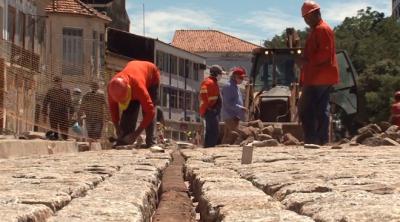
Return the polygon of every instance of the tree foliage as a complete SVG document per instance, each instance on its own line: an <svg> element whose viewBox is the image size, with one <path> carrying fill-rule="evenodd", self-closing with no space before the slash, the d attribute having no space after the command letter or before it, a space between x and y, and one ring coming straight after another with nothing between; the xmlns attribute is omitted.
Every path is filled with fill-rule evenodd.
<svg viewBox="0 0 400 222"><path fill-rule="evenodd" d="M335 31L337 48L346 50L349 54L355 67L359 74L358 82L361 104L360 111L360 115L365 121L374 122L388 120L390 115L390 105L393 100L393 93L400 89L400 26L392 17L385 17L383 13L374 11L369 7L364 10L359 10L356 16L347 18L338 26L334 29Z"/></svg>
<svg viewBox="0 0 400 222"><path fill-rule="evenodd" d="M341 24L334 28L336 40L337 49L346 50L349 54L355 68L359 74L358 85L360 103L359 116L363 122L374 122L388 120L390 115L390 105L393 101L393 93L400 89L400 24L394 19L390 17L385 17L384 13L372 10L372 8L368 7L365 9L359 10L356 16L345 18ZM277 35L270 40L265 41L264 45L267 47L285 47L285 34L284 31L281 35ZM299 31L302 42L306 39L307 30Z"/></svg>

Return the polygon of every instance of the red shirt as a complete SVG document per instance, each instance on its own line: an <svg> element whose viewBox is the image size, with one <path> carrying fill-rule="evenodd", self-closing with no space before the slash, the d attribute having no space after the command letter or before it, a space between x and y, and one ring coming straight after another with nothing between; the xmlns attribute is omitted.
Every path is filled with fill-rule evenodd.
<svg viewBox="0 0 400 222"><path fill-rule="evenodd" d="M112 78L121 77L127 81L131 88L131 101L139 101L141 105L143 113L143 119L139 127L146 128L151 122L155 116L155 107L149 94L148 89L152 86L158 86L160 83L160 73L157 67L152 63L144 61L130 61L122 71L117 74ZM116 102L108 95L108 100L110 109L111 117L114 124L118 124L120 118L119 107L118 102Z"/></svg>
<svg viewBox="0 0 400 222"><path fill-rule="evenodd" d="M392 119L392 124L395 125L399 126L400 128L400 102L398 102L393 104L391 109Z"/></svg>
<svg viewBox="0 0 400 222"><path fill-rule="evenodd" d="M212 108L215 106L219 98L220 94L219 85L218 87L217 79L214 77L210 76L204 80L201 84L200 93L200 110L199 112L201 116L204 116L207 110L207 109Z"/></svg>
<svg viewBox="0 0 400 222"><path fill-rule="evenodd" d="M337 63L336 54L335 44L334 33L327 23L321 20L318 24L308 35L306 42L304 52L304 56L307 62L302 66L301 80L301 84L305 86L332 85L338 83L339 79L338 67Z"/></svg>

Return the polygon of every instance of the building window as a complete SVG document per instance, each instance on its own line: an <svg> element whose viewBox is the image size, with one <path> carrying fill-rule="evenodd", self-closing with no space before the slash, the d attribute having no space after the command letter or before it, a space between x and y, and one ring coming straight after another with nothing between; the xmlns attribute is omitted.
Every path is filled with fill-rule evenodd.
<svg viewBox="0 0 400 222"><path fill-rule="evenodd" d="M164 107L169 107L168 104L168 87L164 87L166 86L162 87L160 91L161 91L161 97L160 95L161 101L161 106Z"/></svg>
<svg viewBox="0 0 400 222"><path fill-rule="evenodd" d="M199 81L199 79L200 65L197 63L195 63L193 69L194 67L193 74L193 78L195 81Z"/></svg>
<svg viewBox="0 0 400 222"><path fill-rule="evenodd" d="M8 21L7 28L8 36L7 40L10 41L14 43L15 41L15 34L16 16L16 9L14 7L8 6Z"/></svg>
<svg viewBox="0 0 400 222"><path fill-rule="evenodd" d="M26 28L27 42L25 45L26 46L28 50L30 50L34 51L35 34L36 22L34 17L32 16L26 16L27 26Z"/></svg>
<svg viewBox="0 0 400 222"><path fill-rule="evenodd" d="M193 102L192 105L192 110L196 110L195 111L199 110L199 102ZM200 101L200 97L199 93L196 93L192 96L194 96L193 100L196 101Z"/></svg>
<svg viewBox="0 0 400 222"><path fill-rule="evenodd" d="M163 53L163 69L165 72L169 72L170 68L169 59L170 61L170 55L166 53Z"/></svg>
<svg viewBox="0 0 400 222"><path fill-rule="evenodd" d="M170 68L169 73L174 74L176 75L178 70L178 58L176 56L170 55Z"/></svg>
<svg viewBox="0 0 400 222"><path fill-rule="evenodd" d="M63 28L63 74L68 75L83 75L83 30L75 28Z"/></svg>
<svg viewBox="0 0 400 222"><path fill-rule="evenodd" d="M164 71L163 66L163 55L164 53L160 51L157 50L156 53L156 66L161 70L159 71Z"/></svg>
<svg viewBox="0 0 400 222"><path fill-rule="evenodd" d="M188 110L192 110L192 93L190 92L186 92L185 101L185 109Z"/></svg>
<svg viewBox="0 0 400 222"><path fill-rule="evenodd" d="M23 12L19 12L18 20L18 24L20 24L16 27L18 27L18 44L23 48L25 48L26 45L25 40L26 32L26 28L29 26L26 23L26 17L24 13Z"/></svg>
<svg viewBox="0 0 400 222"><path fill-rule="evenodd" d="M181 109L185 109L185 92L181 90L179 90L178 97L178 108Z"/></svg>
<svg viewBox="0 0 400 222"><path fill-rule="evenodd" d="M45 20L44 18L40 18L37 23L37 29L36 33L37 39L40 45L41 44L44 42L45 30Z"/></svg>
<svg viewBox="0 0 400 222"><path fill-rule="evenodd" d="M180 76L184 77L185 75L185 60L181 58L179 58L179 76Z"/></svg>
<svg viewBox="0 0 400 222"><path fill-rule="evenodd" d="M3 7L0 7L0 39L3 39Z"/></svg>
<svg viewBox="0 0 400 222"><path fill-rule="evenodd" d="M93 75L96 76L98 72L98 65L99 67L98 58L98 52L99 44L98 35L97 31L93 31L92 34L92 52L91 61L92 65Z"/></svg>
<svg viewBox="0 0 400 222"><path fill-rule="evenodd" d="M100 56L100 67L103 69L105 66L105 40L104 35L102 32L99 36L99 40Z"/></svg>
<svg viewBox="0 0 400 222"><path fill-rule="evenodd" d="M189 79L193 78L193 62L188 60L187 61L186 59L185 64L186 78L190 78Z"/></svg>
<svg viewBox="0 0 400 222"><path fill-rule="evenodd" d="M178 101L176 100L178 100L177 96L178 98L178 93L176 89L171 89L171 88L169 89L170 93L170 107L173 108L178 108Z"/></svg>

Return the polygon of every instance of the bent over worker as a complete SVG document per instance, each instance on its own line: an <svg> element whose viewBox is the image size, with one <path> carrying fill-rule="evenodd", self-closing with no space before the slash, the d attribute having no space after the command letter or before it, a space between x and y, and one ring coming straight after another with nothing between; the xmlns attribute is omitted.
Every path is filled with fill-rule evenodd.
<svg viewBox="0 0 400 222"><path fill-rule="evenodd" d="M205 131L204 148L217 146L219 131L219 118L221 107L221 103L220 92L218 84L218 77L222 75L223 71L222 67L218 65L214 65L210 67L210 76L204 80L201 84L200 93L200 116L204 117L205 121Z"/></svg>
<svg viewBox="0 0 400 222"><path fill-rule="evenodd" d="M300 117L302 122L305 143L322 145L327 143L329 138L329 94L334 84L338 83L339 78L337 61L336 56L334 33L330 27L321 17L320 6L313 1L306 1L301 8L302 15L306 23L310 28L306 42L304 52L304 57L299 62L302 67L302 70L300 83L303 87L302 98L302 113Z"/></svg>
<svg viewBox="0 0 400 222"><path fill-rule="evenodd" d="M125 68L111 79L108 85L108 99L111 116L113 122L118 136L117 145L124 145L133 144L142 131L146 130L146 146L150 147L155 143L153 138L154 134L156 111L156 103L158 95L158 90L160 82L160 73L157 67L152 63L144 61L132 61L127 64ZM136 124L140 106L142 107L143 119L138 128L136 128Z"/></svg>
<svg viewBox="0 0 400 222"><path fill-rule="evenodd" d="M400 91L397 91L394 96L395 101L392 105L391 110L391 116L390 120L393 125L396 125L400 127Z"/></svg>
<svg viewBox="0 0 400 222"><path fill-rule="evenodd" d="M238 86L242 83L246 75L245 69L241 67L234 67L231 72L231 77L229 83L222 88L222 117L225 123L224 128L224 133L223 138L221 144L232 144L236 141L231 132L237 132L238 130L240 120L244 120L247 109L243 105L243 101L242 94Z"/></svg>

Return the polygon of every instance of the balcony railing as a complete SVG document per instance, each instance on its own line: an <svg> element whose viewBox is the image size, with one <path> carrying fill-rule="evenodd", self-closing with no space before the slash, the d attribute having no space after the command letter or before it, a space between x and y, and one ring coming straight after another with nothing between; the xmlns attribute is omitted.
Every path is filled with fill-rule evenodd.
<svg viewBox="0 0 400 222"><path fill-rule="evenodd" d="M29 50L27 50L8 41L3 40L1 41L0 42L0 52L2 56L5 60L7 62L18 65L36 72L39 72L40 62L40 56L37 54Z"/></svg>

